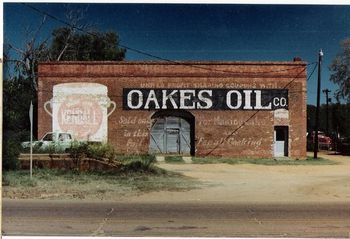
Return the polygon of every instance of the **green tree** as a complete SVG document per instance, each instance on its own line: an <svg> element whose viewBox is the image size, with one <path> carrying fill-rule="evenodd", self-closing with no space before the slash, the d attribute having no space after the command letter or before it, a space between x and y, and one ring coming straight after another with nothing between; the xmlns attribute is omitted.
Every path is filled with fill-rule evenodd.
<svg viewBox="0 0 350 239"><path fill-rule="evenodd" d="M108 32L104 33L100 32L82 33L78 33L74 31L74 29L66 27L60 27L62 28L55 29L52 34L53 36L53 40L49 50L50 54L50 60L59 61L103 61L107 60L112 61L122 61L125 57L126 49L118 47L119 41L118 35L114 32Z"/></svg>
<svg viewBox="0 0 350 239"><path fill-rule="evenodd" d="M103 32L97 32L92 35L75 33L71 28L62 27L54 30L52 34L54 37L51 43L46 40L42 42L38 42L37 37L41 28L45 21L44 19L38 28L32 35L23 48L16 47L9 43L5 43L5 71L13 75L6 76L4 82L4 131L9 130L14 130L19 132L25 129L29 131L28 114L29 101L33 101L34 107L37 103L37 70L39 61L49 61L53 59L59 60L76 61L80 60L85 61L123 60L125 56L125 49L119 48L118 45L119 39L117 34L113 32L101 33ZM34 111L34 125L36 126L36 116L37 110L35 106ZM12 70L8 70L12 64ZM37 131L35 126L34 132Z"/></svg>
<svg viewBox="0 0 350 239"><path fill-rule="evenodd" d="M6 80L3 83L4 92L3 90L3 122L5 130L16 131L20 132L21 131L28 130L30 126L28 115L30 101L35 101L35 90L32 85L31 82L22 76L21 76Z"/></svg>
<svg viewBox="0 0 350 239"><path fill-rule="evenodd" d="M20 142L28 139L30 127L28 113L30 101L33 101L34 109L34 135L36 135L37 117L37 108L35 107L37 103L37 75L38 63L41 61L58 61L62 60L71 61L105 61L103 60L118 61L125 59L126 50L122 48L118 47L119 38L116 32L109 32L105 33L96 31L92 34L84 33L77 33L77 28L82 29L86 29L78 24L81 17L74 18L74 13L70 12L70 17L72 23L71 27L60 27L52 31L53 38L50 43L48 39L41 41L38 40L41 29L45 22L46 18L44 17L41 23L35 31L28 34L28 40L24 43L22 48L15 46L9 42L5 42L4 47L4 80L3 91L4 99L3 130L4 134L3 151L3 161L5 169L13 169L17 166L16 159L18 155Z"/></svg>
<svg viewBox="0 0 350 239"><path fill-rule="evenodd" d="M332 136L338 133L342 136L350 136L350 121L347 119L350 119L350 103L346 104L337 103L333 104L330 104L328 109L329 113L329 132ZM313 130L314 132L315 122L316 106L312 105L307 105L307 130L310 134ZM327 112L325 103L320 106L320 119L319 130L326 132L326 112Z"/></svg>
<svg viewBox="0 0 350 239"><path fill-rule="evenodd" d="M346 104L345 104L335 103L337 104L332 104L332 108L331 115L333 128L335 132L340 132L338 133L342 136L350 136L350 103Z"/></svg>
<svg viewBox="0 0 350 239"><path fill-rule="evenodd" d="M339 88L335 93L336 98L339 102L340 99L344 99L348 102L350 102L350 38L343 40L341 43L342 50L337 55L329 67L329 68L331 72L330 80L335 83L339 86Z"/></svg>

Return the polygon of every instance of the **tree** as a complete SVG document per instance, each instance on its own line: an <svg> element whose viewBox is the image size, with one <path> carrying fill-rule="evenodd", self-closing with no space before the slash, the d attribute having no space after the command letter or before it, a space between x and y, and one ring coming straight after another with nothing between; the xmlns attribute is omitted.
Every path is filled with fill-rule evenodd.
<svg viewBox="0 0 350 239"><path fill-rule="evenodd" d="M102 61L106 60L117 61L123 60L125 57L126 50L122 48L118 47L119 39L117 33L113 32L104 33L95 31L94 33L76 33L78 28L84 30L85 26L78 24L82 16L72 17L73 13L69 12L68 17L72 23L69 27L60 27L52 31L53 40L49 42L50 37L39 43L38 36L42 27L46 21L46 17L43 18L36 30L27 34L28 39L22 48L15 46L7 41L4 45L4 63L5 73L10 74L6 77L4 85L4 95L10 97L15 96L17 103L11 102L5 99L3 104L15 104L15 108L9 108L4 117L4 130L8 130L11 124L17 125L22 125L22 117L27 118L27 110L29 103L26 98L30 98L36 106L37 82L38 61L58 61L62 60L71 61ZM17 95L20 99L16 99Z"/></svg>
<svg viewBox="0 0 350 239"><path fill-rule="evenodd" d="M38 42L38 35L40 32L42 27L46 21L46 17L43 17L42 21L34 32L27 32L27 38L29 38L25 43L23 48L17 47L10 43L5 43L6 55L5 64L8 68L10 64L14 64L14 72L30 81L35 90L37 90L37 70L38 62L41 61L49 60L48 55L47 43L49 38L41 42ZM11 49L16 53L11 54Z"/></svg>
<svg viewBox="0 0 350 239"><path fill-rule="evenodd" d="M350 102L350 38L346 39L341 42L342 49L340 53L338 53L334 60L332 62L329 68L331 72L330 80L339 85L339 90L336 91L335 94L337 100L344 99L348 102Z"/></svg>
<svg viewBox="0 0 350 239"><path fill-rule="evenodd" d="M66 60L75 61L82 60L89 61L94 60L98 61L109 60L119 61L124 59L126 50L118 47L119 39L117 33L113 32L102 33L97 31L93 33L87 33L86 28L88 26L79 23L83 16L83 11L78 11L77 15L75 11L67 11L67 22L70 22L69 27L62 27L55 29L52 33L53 38L50 42L51 36L41 42L38 37L42 28L46 21L45 16L34 32L27 31L27 39L22 47L15 46L5 39L4 50L4 84L3 88L4 102L3 126L4 136L3 164L5 169L11 169L15 168L17 164L15 161L18 155L20 142L26 140L29 135L29 122L28 113L30 101L33 101L35 107L37 101L37 77L38 63L41 61L55 61ZM34 107L34 136L35 135L37 123L37 108ZM85 33L77 33L78 29L82 29Z"/></svg>
<svg viewBox="0 0 350 239"><path fill-rule="evenodd" d="M9 43L5 43L5 67L6 71L13 74L8 76L4 86L4 96L9 95L9 99L13 96L19 102L15 103L16 107L7 109L9 110L4 116L4 130L8 130L11 124L17 125L22 125L22 118L28 119L27 110L31 99L36 106L37 98L37 73L39 61L57 61L61 60L74 61L87 61L124 60L126 50L118 47L119 39L117 34L113 32L109 32L105 33L97 32L93 34L79 34L75 32L73 24L71 28L63 27L54 30L52 34L53 38L52 42L48 43L48 38L42 42L38 42L37 37L44 23L46 18L43 18L42 22L36 30L31 35L23 48L16 47ZM37 110L35 107L34 114L34 125L36 126L37 118L36 117ZM14 64L13 70L8 70L10 64ZM5 99L3 104L13 104ZM16 53L11 55L11 50ZM37 131L35 126L34 132ZM16 98L18 95L19 99Z"/></svg>
<svg viewBox="0 0 350 239"><path fill-rule="evenodd" d="M28 130L30 127L28 115L29 105L31 101L35 102L35 90L32 86L31 82L26 79L22 76L12 78L14 79L8 80L10 79L4 81L3 84L4 91L3 92L3 122L5 130L14 131L19 131L17 132Z"/></svg>
<svg viewBox="0 0 350 239"><path fill-rule="evenodd" d="M118 47L119 41L118 35L114 32L108 32L104 33L100 32L78 33L74 31L74 29L66 27L60 27L62 28L55 29L52 34L53 36L53 40L49 50L50 54L50 60L57 61L102 61L106 60L115 61L122 61L125 57L126 49Z"/></svg>
<svg viewBox="0 0 350 239"><path fill-rule="evenodd" d="M24 130L20 127L25 125L25 129L29 129L29 124L25 122L28 118L28 109L31 99L36 106L37 98L37 70L39 61L56 61L60 60L75 61L95 61L113 60L118 61L124 59L126 50L118 47L119 39L118 35L113 32L101 33L101 32L79 34L75 32L74 28L62 27L54 30L52 34L53 38L52 42L48 43L48 38L42 42L38 42L37 37L42 26L45 22L45 17L26 43L23 48L16 47L9 43L5 43L4 56L4 64L5 72L9 74L4 81L4 131L11 129L14 124L19 131ZM36 117L34 117L34 125L36 125ZM33 115L36 116L36 108Z"/></svg>
<svg viewBox="0 0 350 239"><path fill-rule="evenodd" d="M338 134L338 133L342 136L350 136L350 121L348 120L350 117L350 103L346 104L340 104L339 102L334 104L329 105L329 132L331 135ZM313 105L307 105L307 130L310 134L314 130L315 120L315 115L316 107ZM319 126L320 131L326 131L326 112L327 112L325 103L320 108L320 128Z"/></svg>
<svg viewBox="0 0 350 239"><path fill-rule="evenodd" d="M350 115L350 104L343 104L337 103L332 105L332 113L331 111L332 117L332 122L334 131L338 132L341 136L350 136L350 120L349 122Z"/></svg>

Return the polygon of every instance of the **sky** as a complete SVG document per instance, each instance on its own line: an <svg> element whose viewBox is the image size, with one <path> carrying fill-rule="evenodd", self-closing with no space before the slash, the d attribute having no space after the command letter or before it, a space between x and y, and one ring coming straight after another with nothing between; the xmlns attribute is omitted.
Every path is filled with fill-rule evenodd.
<svg viewBox="0 0 350 239"><path fill-rule="evenodd" d="M69 4L70 9L84 8L86 10L83 22L100 31L116 31L119 35L122 44L168 60L239 61L291 61L297 56L309 63L317 62L319 49L323 49L324 55L321 69L322 89L327 88L331 90L330 97L339 88L330 81L330 74L328 67L337 54L341 51L340 42L344 39L350 37L350 6L285 5L193 4L124 4L120 3L106 4ZM4 3L3 10L3 17L4 43L9 42L20 48L24 46L29 32L35 30L42 20L43 15L20 3ZM65 13L67 4L59 3L26 3L61 20L66 20ZM51 36L52 30L64 24L48 17L38 36L38 40L44 40ZM316 104L317 69L308 82L308 104ZM156 60L144 55L127 50L126 60ZM321 103L325 103L325 96L321 93ZM312 71L313 65L308 68L308 75Z"/></svg>

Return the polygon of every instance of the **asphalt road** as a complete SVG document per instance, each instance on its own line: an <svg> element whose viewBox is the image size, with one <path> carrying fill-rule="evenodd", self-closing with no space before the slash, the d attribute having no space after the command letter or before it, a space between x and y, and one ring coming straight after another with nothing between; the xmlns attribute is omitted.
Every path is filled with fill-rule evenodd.
<svg viewBox="0 0 350 239"><path fill-rule="evenodd" d="M138 203L55 201L33 200L5 200L3 202L3 235L49 235L72 236L76 235L85 236L196 236L217 237L221 236L232 237L260 237L264 236L281 237L350 237L350 204L283 204L267 205L259 204L201 203Z"/></svg>

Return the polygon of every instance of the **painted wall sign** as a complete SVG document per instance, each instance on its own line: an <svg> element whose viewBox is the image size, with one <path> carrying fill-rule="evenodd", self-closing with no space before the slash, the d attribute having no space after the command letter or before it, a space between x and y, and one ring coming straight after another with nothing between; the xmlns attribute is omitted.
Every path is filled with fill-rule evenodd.
<svg viewBox="0 0 350 239"><path fill-rule="evenodd" d="M52 130L54 131L69 132L73 134L74 138L78 140L89 141L106 142L108 138L107 136L108 128L108 116L115 110L115 103L110 100L107 95L107 87L101 84L93 83L82 83L67 83L55 85L53 88L53 98L49 101L45 103L44 108L52 117ZM113 106L112 112L107 113L108 109L112 104ZM51 112L46 108L49 104L51 107Z"/></svg>
<svg viewBox="0 0 350 239"><path fill-rule="evenodd" d="M137 89L123 88L123 110L149 110L172 109L201 110L265 110L288 109L288 89L160 89L138 88Z"/></svg>

